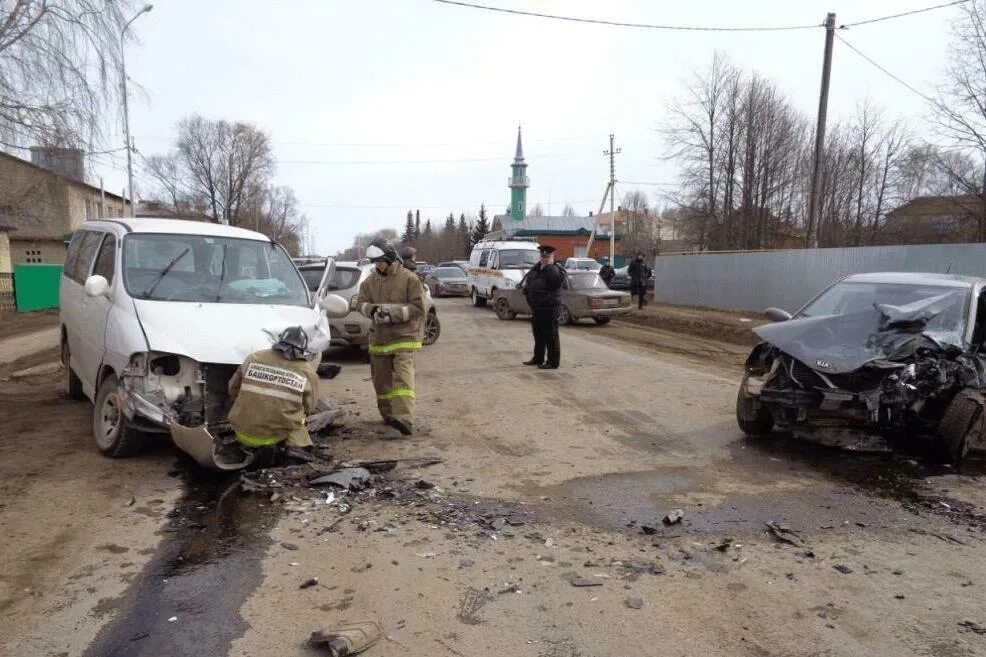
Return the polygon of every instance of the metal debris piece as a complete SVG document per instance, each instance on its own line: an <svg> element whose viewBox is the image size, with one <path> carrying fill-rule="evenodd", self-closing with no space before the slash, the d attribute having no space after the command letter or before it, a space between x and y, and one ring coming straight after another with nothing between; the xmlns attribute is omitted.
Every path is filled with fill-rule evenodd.
<svg viewBox="0 0 986 657"><path fill-rule="evenodd" d="M625 599L625 603L628 608L638 610L642 608L644 604L642 598L633 597Z"/></svg>
<svg viewBox="0 0 986 657"><path fill-rule="evenodd" d="M576 587L590 587L601 586L602 582L598 580L579 576L576 576L569 579L570 584Z"/></svg>
<svg viewBox="0 0 986 657"><path fill-rule="evenodd" d="M286 542L281 542L280 544L283 548L287 550L294 551L298 550L300 548L298 546L292 543Z"/></svg>
<svg viewBox="0 0 986 657"><path fill-rule="evenodd" d="M642 534L647 535L653 535L657 533L657 528L649 525L641 525L640 529L641 529Z"/></svg>
<svg viewBox="0 0 986 657"><path fill-rule="evenodd" d="M666 525L673 525L679 523L683 519L684 515L684 511L681 509L672 509L663 519L663 523Z"/></svg>
<svg viewBox="0 0 986 657"><path fill-rule="evenodd" d="M959 626L964 628L964 631L980 634L986 635L986 626L980 624L969 620L966 620L958 623Z"/></svg>
<svg viewBox="0 0 986 657"><path fill-rule="evenodd" d="M374 621L361 621L359 622L346 623L328 630L320 630L312 632L309 638L309 645L316 647L324 647L328 649L328 654L334 657L340 657L357 654L364 651L374 645L382 635L381 627Z"/></svg>
<svg viewBox="0 0 986 657"><path fill-rule="evenodd" d="M415 489L422 490L429 490L435 488L435 484L422 479L420 479L414 483Z"/></svg>
<svg viewBox="0 0 986 657"><path fill-rule="evenodd" d="M733 546L733 539L729 538L726 538L712 549L723 553Z"/></svg>
<svg viewBox="0 0 986 657"><path fill-rule="evenodd" d="M765 524L772 535L778 540L782 542L787 543L796 547L808 547L803 538L799 534L788 527L768 520Z"/></svg>
<svg viewBox="0 0 986 657"><path fill-rule="evenodd" d="M343 467L350 468L365 468L371 472L376 474L392 470L401 465L408 467L425 467L437 464L443 463L445 459L438 457L417 457L413 458L403 458L380 460L354 461L343 463Z"/></svg>
<svg viewBox="0 0 986 657"><path fill-rule="evenodd" d="M847 565L843 564L835 564L833 567L834 569L843 574L850 574L854 572L852 568Z"/></svg>
<svg viewBox="0 0 986 657"><path fill-rule="evenodd" d="M357 491L363 489L372 475L368 469L361 467L343 468L342 469L330 474L320 476L309 480L309 485L333 485L345 489Z"/></svg>
<svg viewBox="0 0 986 657"><path fill-rule="evenodd" d="M317 577L311 578L302 583L299 587L301 589L305 589L310 588L314 586L317 586L319 581Z"/></svg>

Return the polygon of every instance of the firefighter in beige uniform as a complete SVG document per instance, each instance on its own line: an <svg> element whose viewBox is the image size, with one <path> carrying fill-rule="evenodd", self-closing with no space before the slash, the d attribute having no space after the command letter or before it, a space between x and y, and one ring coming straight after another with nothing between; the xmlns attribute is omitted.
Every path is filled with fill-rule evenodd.
<svg viewBox="0 0 986 657"><path fill-rule="evenodd" d="M286 328L269 350L259 351L249 356L236 372L229 383L229 393L233 403L228 418L240 443L251 448L269 447L283 442L290 447L307 447L313 445L306 427L306 417L314 412L318 399L318 378L312 353L309 349L310 336L301 326Z"/></svg>
<svg viewBox="0 0 986 657"><path fill-rule="evenodd" d="M413 353L422 348L423 321L425 313L423 287L417 276L402 265L395 248L388 240L376 240L368 247L366 255L375 265L375 269L369 278L364 281L354 302L357 310L372 321L369 346L372 379L377 397L378 408L385 422L405 435L412 434L415 392Z"/></svg>

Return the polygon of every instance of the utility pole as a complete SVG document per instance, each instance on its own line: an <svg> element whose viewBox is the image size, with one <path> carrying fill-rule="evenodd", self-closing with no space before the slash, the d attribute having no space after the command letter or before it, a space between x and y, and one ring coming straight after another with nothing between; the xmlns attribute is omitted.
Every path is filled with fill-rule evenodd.
<svg viewBox="0 0 986 657"><path fill-rule="evenodd" d="M610 178L609 182L610 204L610 243L610 266L615 266L615 234L616 226L615 203L615 155L620 153L621 149L614 148L614 133L609 135L610 148L602 154L609 156L610 164Z"/></svg>
<svg viewBox="0 0 986 657"><path fill-rule="evenodd" d="M133 170L132 163L133 141L130 133L128 100L127 79L125 59L125 35L130 25L142 15L149 12L153 9L153 4L147 4L130 19L121 30L120 37L121 77L123 111L124 117L125 144L127 152L127 163L128 193L131 205L131 217L136 217L136 209L133 197Z"/></svg>
<svg viewBox="0 0 986 657"><path fill-rule="evenodd" d="M824 25L826 33L821 85L819 107L817 118L815 151L809 203L809 213L806 239L808 248L818 248L819 218L819 193L825 138L829 90L836 16L834 12L829 12Z"/></svg>

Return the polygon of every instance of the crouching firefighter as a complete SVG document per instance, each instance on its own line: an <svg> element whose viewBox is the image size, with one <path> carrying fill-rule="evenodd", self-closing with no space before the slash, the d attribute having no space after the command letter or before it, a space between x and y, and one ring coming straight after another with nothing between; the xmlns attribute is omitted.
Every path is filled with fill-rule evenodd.
<svg viewBox="0 0 986 657"><path fill-rule="evenodd" d="M228 418L240 444L255 449L279 446L308 450L313 444L306 427L306 418L315 411L318 398L318 378L316 369L321 351L328 343L319 331L296 326L284 329L270 349L255 352L248 357L230 380L228 388L232 405Z"/></svg>
<svg viewBox="0 0 986 657"><path fill-rule="evenodd" d="M369 348L372 380L377 397L378 408L385 423L401 432L404 436L412 434L415 395L413 353L421 349L425 311L423 286L416 275L403 266L394 245L387 240L377 239L367 249L366 255L376 266L371 276L364 281L354 301L354 307L372 322Z"/></svg>

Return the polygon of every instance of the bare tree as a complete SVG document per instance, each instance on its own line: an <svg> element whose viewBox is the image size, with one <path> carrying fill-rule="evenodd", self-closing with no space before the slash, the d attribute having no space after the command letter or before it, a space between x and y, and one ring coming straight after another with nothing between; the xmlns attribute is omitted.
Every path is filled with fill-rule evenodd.
<svg viewBox="0 0 986 657"><path fill-rule="evenodd" d="M570 204L566 203L562 211L561 216L570 217L578 216L577 215L575 210Z"/></svg>
<svg viewBox="0 0 986 657"><path fill-rule="evenodd" d="M264 187L264 183L273 172L273 159L269 136L251 124L221 120L208 120L196 115L182 120L178 125L178 152L193 184L192 192L205 198L214 219L233 226L240 225L242 218L241 208L251 201L250 193Z"/></svg>
<svg viewBox="0 0 986 657"><path fill-rule="evenodd" d="M540 217L545 216L544 210L540 203L536 203L526 214L526 216L535 217Z"/></svg>
<svg viewBox="0 0 986 657"><path fill-rule="evenodd" d="M114 106L120 92L121 56L121 29L132 8L130 0L0 0L0 145L22 146L27 142L48 145L72 145L91 144L99 135L105 109Z"/></svg>

